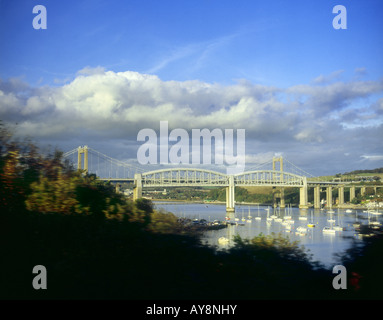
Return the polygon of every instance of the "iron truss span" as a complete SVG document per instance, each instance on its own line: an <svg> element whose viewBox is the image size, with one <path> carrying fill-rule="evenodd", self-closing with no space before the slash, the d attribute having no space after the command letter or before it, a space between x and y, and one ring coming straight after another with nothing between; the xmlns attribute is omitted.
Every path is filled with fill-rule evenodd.
<svg viewBox="0 0 383 320"><path fill-rule="evenodd" d="M144 187L157 186L225 186L229 186L229 177L225 174L213 171L200 169L162 169L164 170L159 170L148 172L142 174L142 184Z"/></svg>
<svg viewBox="0 0 383 320"><path fill-rule="evenodd" d="M230 176L222 173L208 170L196 169L164 169L143 173L141 177L143 187L156 186L230 186ZM304 186L304 181L305 177L289 173L273 170L264 170L260 171L253 171L235 175L233 183L237 186L295 186L300 187Z"/></svg>
<svg viewBox="0 0 383 320"><path fill-rule="evenodd" d="M304 177L295 174L273 170L259 170L257 171L245 172L234 176L234 181L236 186L293 186L302 187L304 184Z"/></svg>

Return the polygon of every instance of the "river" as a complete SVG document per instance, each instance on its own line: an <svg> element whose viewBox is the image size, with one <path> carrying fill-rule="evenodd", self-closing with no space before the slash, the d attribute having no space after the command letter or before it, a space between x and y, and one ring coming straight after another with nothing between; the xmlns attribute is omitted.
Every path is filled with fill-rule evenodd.
<svg viewBox="0 0 383 320"><path fill-rule="evenodd" d="M298 240L300 245L304 246L306 252L312 254L313 260L318 261L328 268L332 268L335 265L341 263L335 255L343 253L351 246L353 239L357 241L361 241L353 225L356 222L368 223L368 218L367 213L360 210L353 210L347 213L345 209L334 210L334 214L322 210L290 208L275 210L270 207L253 205L236 205L236 210L235 215L241 223L243 216L247 221L240 225L230 225L226 228L218 230L212 230L205 232L202 241L208 245L220 246L227 247L232 245L233 241L233 236L238 234L243 238L252 238L262 233L266 235L273 233L281 233L286 236L292 241ZM167 202L154 202L156 208L165 210L174 214L179 217L183 217L193 219L205 219L209 221L219 220L224 222L226 214L226 207L222 204L214 204ZM323 232L324 226L331 226L340 225L344 230L329 234ZM275 219L268 221L266 217L274 214L280 216L283 220L279 222ZM222 245L217 242L220 237L225 237L230 241L226 244ZM381 222L381 216L375 216L370 218ZM307 224L313 222L316 226L308 229ZM298 232L300 226L307 229L302 232ZM291 216L291 219L284 219L285 215ZM249 211L252 218L248 222ZM329 222L331 218L336 221ZM303 220L305 216L308 220ZM287 220L291 221L289 224Z"/></svg>

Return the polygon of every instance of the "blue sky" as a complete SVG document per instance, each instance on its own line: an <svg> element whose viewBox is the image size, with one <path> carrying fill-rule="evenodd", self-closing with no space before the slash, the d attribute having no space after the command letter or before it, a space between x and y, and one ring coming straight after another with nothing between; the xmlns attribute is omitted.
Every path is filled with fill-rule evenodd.
<svg viewBox="0 0 383 320"><path fill-rule="evenodd" d="M64 148L76 147L81 140L80 133L87 132L83 139L100 144L100 136L106 143L120 149L122 141L132 146L140 127L157 124L168 117L171 127L189 126L171 117L179 113L179 119L195 117L196 125L215 127L245 127L248 133L249 158L281 152L291 158L304 164L318 157L315 153L321 150L327 159L331 149L333 171L344 171L362 166L371 167L383 166L383 144L374 136L382 134L383 101L382 97L383 57L383 2L378 0L307 1L301 0L278 1L244 0L156 0L119 1L89 0L0 0L0 118L9 123L18 122L22 132ZM39 126L45 126L50 116L66 121L66 114L76 114L80 117L80 108L91 110L101 101L108 101L96 111L105 113L104 122L110 121L112 127L100 131L95 129L101 120L89 121L89 127L80 129L73 124L52 133L52 129L38 130ZM117 107L133 114L138 100L152 115L152 123L125 120L134 129L117 131L114 118ZM340 3L347 8L347 30L335 30L332 25L333 17L332 8ZM47 7L47 30L34 30L32 9L37 3ZM336 135L342 140L342 155L357 152L352 146L355 136L372 141L358 152L353 160L345 156L338 157ZM279 118L282 113L290 126L279 132L264 130L262 121L269 121L274 125L284 120ZM232 109L239 118L235 121L222 116L216 123L205 120L211 116L223 113L227 109ZM237 114L246 109L248 118L260 123L251 127ZM186 90L183 99L172 92L174 86ZM172 105L172 113L161 113L160 105ZM84 95L93 95L93 107L85 104ZM125 157L134 158L134 150L129 147ZM122 92L127 85L131 90L128 97ZM315 122L311 127L303 122L305 118ZM307 159L299 155L303 147L307 152ZM140 97L144 95L154 95L147 101ZM203 120L197 112L206 113ZM291 140L283 141L283 136L288 136ZM78 132L71 136L67 131Z"/></svg>
<svg viewBox="0 0 383 320"><path fill-rule="evenodd" d="M10 1L2 0L1 5L1 29L2 49L0 65L0 74L2 78L23 76L27 82L50 84L55 80L73 78L77 71L87 66L94 67L100 66L113 71L129 70L158 75L161 79L181 81L195 79L208 82L229 83L241 77L262 84L284 86L306 83L322 74L328 74L337 70L345 70L345 74L352 78L355 68L366 68L371 78L379 78L383 73L383 66L381 55L383 46L381 10L383 5L380 1L342 1L347 10L348 30L334 30L332 26L332 8L339 2L329 1L225 1L219 0L187 1L166 0L154 1L40 1L22 0ZM48 13L48 29L36 31L32 27L32 7L37 4L44 4Z"/></svg>

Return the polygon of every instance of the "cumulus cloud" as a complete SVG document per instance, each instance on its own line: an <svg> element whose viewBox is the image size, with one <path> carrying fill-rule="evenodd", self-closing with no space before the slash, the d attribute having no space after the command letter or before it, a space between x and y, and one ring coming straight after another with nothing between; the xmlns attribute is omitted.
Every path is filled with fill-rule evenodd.
<svg viewBox="0 0 383 320"><path fill-rule="evenodd" d="M159 131L159 121L164 120L169 122L169 129L182 128L190 131L194 128L246 129L247 159L251 162L258 161L265 154L269 155L276 152L302 157L298 150L310 152L323 152L318 158L340 149L344 153L350 153L354 142L350 139L356 131L350 131L351 127L345 128L342 123L358 123L361 136L368 140L370 135L382 122L383 98L375 98L383 93L383 81L363 81L326 83L325 79L318 77L315 84L303 84L284 89L254 84L243 79L232 85L211 84L196 80L192 81L164 81L156 76L129 71L123 72L106 71L103 67L94 68L86 67L78 72L76 77L70 82L59 86L32 87L18 79L0 80L0 119L10 123L19 122L19 132L43 141L65 141L65 147L76 146L80 144L103 144L108 145L107 141L113 141L128 148L132 158L136 145L137 132L145 127ZM344 71L336 71L327 78L335 79ZM368 142L364 142L364 154L372 153L367 148ZM363 108L355 108L362 100L364 104ZM376 120L372 123L365 120L372 117Z"/></svg>

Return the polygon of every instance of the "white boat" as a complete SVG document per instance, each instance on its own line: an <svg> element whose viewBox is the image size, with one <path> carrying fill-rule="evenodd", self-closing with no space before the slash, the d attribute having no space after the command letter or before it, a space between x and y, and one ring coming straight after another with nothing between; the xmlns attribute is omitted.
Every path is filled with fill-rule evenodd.
<svg viewBox="0 0 383 320"><path fill-rule="evenodd" d="M223 236L219 238L218 241L219 244L227 244L229 241L229 239L225 237L223 237Z"/></svg>
<svg viewBox="0 0 383 320"><path fill-rule="evenodd" d="M371 214L376 215L382 215L382 213L376 210L372 210L368 212Z"/></svg>
<svg viewBox="0 0 383 320"><path fill-rule="evenodd" d="M329 209L326 211L329 213L335 213L335 212L332 208L331 204L330 203Z"/></svg>
<svg viewBox="0 0 383 320"><path fill-rule="evenodd" d="M330 211L332 212L328 211L330 212L330 219L327 219L327 221L331 223L335 222L335 219L332 218L332 213L334 213L334 211Z"/></svg>
<svg viewBox="0 0 383 320"><path fill-rule="evenodd" d="M290 213L290 205L289 205L287 213L288 214L284 216L284 219L287 220L291 219L292 217Z"/></svg>
<svg viewBox="0 0 383 320"><path fill-rule="evenodd" d="M296 229L296 233L294 234L298 235L303 236L307 234L307 228L306 228L302 226L301 226Z"/></svg>
<svg viewBox="0 0 383 320"><path fill-rule="evenodd" d="M296 230L301 233L303 233L307 232L307 228L306 228L302 226L301 226L296 229Z"/></svg>
<svg viewBox="0 0 383 320"><path fill-rule="evenodd" d="M325 226L327 227L324 227L322 231L323 231L323 233L331 234L335 234L336 230L331 227Z"/></svg>
<svg viewBox="0 0 383 320"><path fill-rule="evenodd" d="M274 215L269 216L273 219L277 219L278 217L279 216L275 214L275 209L274 207L273 214Z"/></svg>
<svg viewBox="0 0 383 320"><path fill-rule="evenodd" d="M258 216L254 218L256 219L254 220L262 220L261 216L259 214L259 204L258 207ZM249 210L250 210L250 209L249 208Z"/></svg>
<svg viewBox="0 0 383 320"><path fill-rule="evenodd" d="M307 217L305 216L300 216L298 219L300 220L307 221Z"/></svg>
<svg viewBox="0 0 383 320"><path fill-rule="evenodd" d="M344 229L341 225L340 219L339 208L338 210L338 224L334 226L334 230L339 231L343 231Z"/></svg>
<svg viewBox="0 0 383 320"><path fill-rule="evenodd" d="M378 219L377 215L371 212L369 212L368 215L368 225L372 227L371 228L375 229L379 229L381 225L381 224L378 220ZM371 213L375 216L375 220L373 221L371 221L370 213Z"/></svg>
<svg viewBox="0 0 383 320"><path fill-rule="evenodd" d="M348 209L344 212L348 213L352 213L352 210L350 209Z"/></svg>

